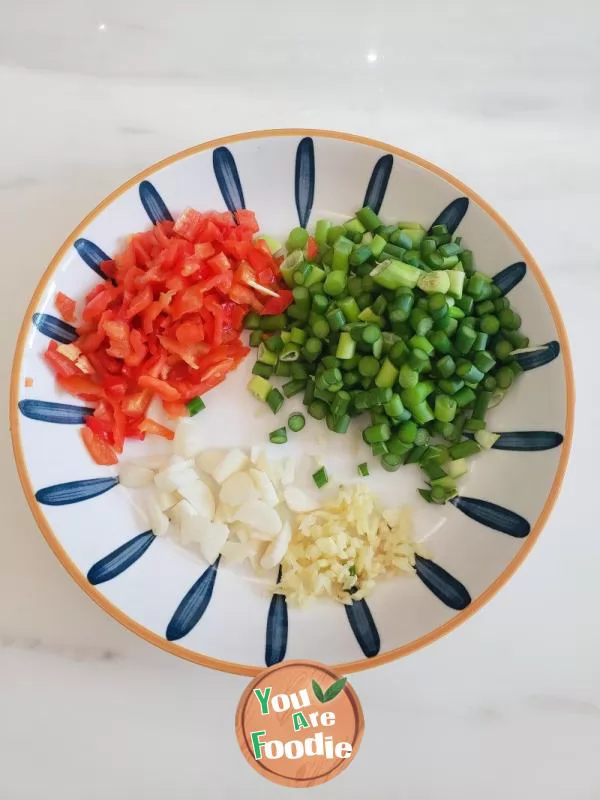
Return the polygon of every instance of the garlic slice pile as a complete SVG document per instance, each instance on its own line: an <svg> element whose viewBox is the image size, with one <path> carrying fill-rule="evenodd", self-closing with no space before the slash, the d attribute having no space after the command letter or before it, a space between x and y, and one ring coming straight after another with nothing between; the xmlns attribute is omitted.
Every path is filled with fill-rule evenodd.
<svg viewBox="0 0 600 800"><path fill-rule="evenodd" d="M198 546L203 557L212 564L221 554L226 561L239 564L248 558L255 569L273 569L280 563L287 550L291 538L294 513L305 513L318 507L318 502L293 485L295 478L295 464L291 461L268 461L261 447L253 447L249 453L237 448L226 450L203 450L198 426L190 421L181 421L178 426L173 444L175 453L170 456L151 456L121 465L119 476L121 485L133 489L145 489L145 509L149 525L157 536L172 536L185 546Z"/></svg>

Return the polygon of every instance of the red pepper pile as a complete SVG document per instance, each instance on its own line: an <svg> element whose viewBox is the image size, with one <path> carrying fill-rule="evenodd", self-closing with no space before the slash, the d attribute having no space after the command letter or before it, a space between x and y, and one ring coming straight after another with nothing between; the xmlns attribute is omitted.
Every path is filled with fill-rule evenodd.
<svg viewBox="0 0 600 800"><path fill-rule="evenodd" d="M173 432L145 415L154 396L160 398L169 417L187 415L187 402L220 384L250 350L240 339L244 318L250 308L262 314L281 313L291 301L291 292L278 289L279 266L263 240L252 240L258 228L253 211L236 211L236 219L229 213L202 213L188 208L176 222L160 222L150 231L134 234L118 257L100 266L107 277L86 296L77 340L71 346L51 342L44 356L65 391L96 403L94 413L88 417L81 436L97 464L115 464L126 438L143 439L147 433L173 438ZM74 319L72 300L61 294L55 302L65 318ZM261 288L278 292L277 298L264 292Z"/></svg>

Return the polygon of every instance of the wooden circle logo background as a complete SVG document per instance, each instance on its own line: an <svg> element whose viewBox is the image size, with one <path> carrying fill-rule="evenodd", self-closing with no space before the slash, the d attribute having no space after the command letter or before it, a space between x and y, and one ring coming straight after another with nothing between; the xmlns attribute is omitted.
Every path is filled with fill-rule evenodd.
<svg viewBox="0 0 600 800"><path fill-rule="evenodd" d="M242 695L236 714L236 735L244 757L256 771L275 783L293 787L308 787L329 781L349 765L357 752L364 730L364 719L361 705L353 688L342 678L325 665L310 661L287 661L264 671L251 682Z"/></svg>

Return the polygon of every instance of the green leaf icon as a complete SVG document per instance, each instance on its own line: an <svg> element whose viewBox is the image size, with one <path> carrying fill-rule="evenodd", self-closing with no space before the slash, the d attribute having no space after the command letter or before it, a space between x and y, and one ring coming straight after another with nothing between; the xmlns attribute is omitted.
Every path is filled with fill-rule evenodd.
<svg viewBox="0 0 600 800"><path fill-rule="evenodd" d="M325 692L323 702L327 703L334 699L343 689L348 679L344 677L334 682Z"/></svg>
<svg viewBox="0 0 600 800"><path fill-rule="evenodd" d="M319 685L316 680L312 679L312 685L313 691L317 700L322 703L326 702L325 697L323 691Z"/></svg>

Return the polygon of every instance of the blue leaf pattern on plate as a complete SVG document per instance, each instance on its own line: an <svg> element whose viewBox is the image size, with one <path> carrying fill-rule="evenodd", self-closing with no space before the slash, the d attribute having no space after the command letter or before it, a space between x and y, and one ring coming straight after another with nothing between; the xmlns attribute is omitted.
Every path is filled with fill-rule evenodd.
<svg viewBox="0 0 600 800"><path fill-rule="evenodd" d="M235 211L239 209L245 209L245 202L242 188L236 164L232 154L226 147L218 147L213 153L213 167L216 179L225 203L229 211L235 214Z"/></svg>
<svg viewBox="0 0 600 800"><path fill-rule="evenodd" d="M504 296L509 292L523 279L527 270L525 262L517 262L508 266L502 270L493 277L493 282L501 291Z"/></svg>
<svg viewBox="0 0 600 800"><path fill-rule="evenodd" d="M180 603L167 627L166 636L167 641L177 641L189 633L199 621L205 612L211 600L217 573L220 556L215 563L208 567L198 580L191 588Z"/></svg>
<svg viewBox="0 0 600 800"><path fill-rule="evenodd" d="M470 518L490 528L517 538L524 538L530 533L530 525L526 519L512 511L488 501L472 498L459 496L450 501L457 508Z"/></svg>
<svg viewBox="0 0 600 800"><path fill-rule="evenodd" d="M46 422L62 424L83 424L87 416L93 413L93 409L69 404L29 399L19 401L18 405L19 409L24 416L31 419Z"/></svg>
<svg viewBox="0 0 600 800"><path fill-rule="evenodd" d="M150 530L140 534L113 551L93 565L87 573L87 579L94 586L111 580L126 570L138 560L146 552L156 537Z"/></svg>
<svg viewBox="0 0 600 800"><path fill-rule="evenodd" d="M300 226L306 228L308 223L314 199L315 177L315 169L314 146L312 138L306 137L299 142L296 154L295 167L295 200Z"/></svg>
<svg viewBox="0 0 600 800"><path fill-rule="evenodd" d="M464 610L471 602L471 597L464 585L436 563L417 554L415 566L417 575L429 590L447 606L455 610Z"/></svg>
<svg viewBox="0 0 600 800"><path fill-rule="evenodd" d="M557 358L560 352L560 346L558 341L552 341L540 346L542 349L533 352L517 354L515 358L524 370L526 371L546 365Z"/></svg>
<svg viewBox="0 0 600 800"><path fill-rule="evenodd" d="M369 658L377 655L380 649L380 639L378 631L369 608L364 599L344 606L347 617L356 638L365 656Z"/></svg>
<svg viewBox="0 0 600 800"><path fill-rule="evenodd" d="M151 182L144 180L139 184L139 194L142 204L152 223L156 224L162 221L172 221L173 218L158 191Z"/></svg>
<svg viewBox="0 0 600 800"><path fill-rule="evenodd" d="M43 313L34 313L32 319L33 323L42 334L59 342L65 344L73 342L77 337L76 329L71 325L51 315Z"/></svg>
<svg viewBox="0 0 600 800"><path fill-rule="evenodd" d="M512 432L499 433L499 438L493 446L493 449L515 451L542 451L555 448L561 445L563 441L563 435L557 432L545 431L516 431Z"/></svg>
<svg viewBox="0 0 600 800"><path fill-rule="evenodd" d="M282 661L285 657L287 647L288 629L288 617L287 602L284 595L274 594L270 602L267 620L265 656L265 662L267 666L271 666ZM281 579L281 566L278 571L277 584Z"/></svg>
<svg viewBox="0 0 600 800"><path fill-rule="evenodd" d="M393 165L393 156L389 154L380 158L377 162L370 178L363 202L363 206L369 206L375 213L379 213L387 188Z"/></svg>
<svg viewBox="0 0 600 800"><path fill-rule="evenodd" d="M438 216L432 224L431 229L434 225L445 224L450 234L454 234L460 223L468 210L469 200L465 197L461 197L451 202Z"/></svg>
<svg viewBox="0 0 600 800"><path fill-rule="evenodd" d="M81 480L53 485L38 490L35 496L37 501L43 504L53 506L67 505L84 501L100 495L108 491L118 484L118 479L113 477L108 478L102 478Z"/></svg>
<svg viewBox="0 0 600 800"><path fill-rule="evenodd" d="M101 268L101 264L105 261L110 260L110 257L100 248L94 243L84 238L79 238L74 242L74 246L79 255L86 265L104 279L107 277Z"/></svg>

